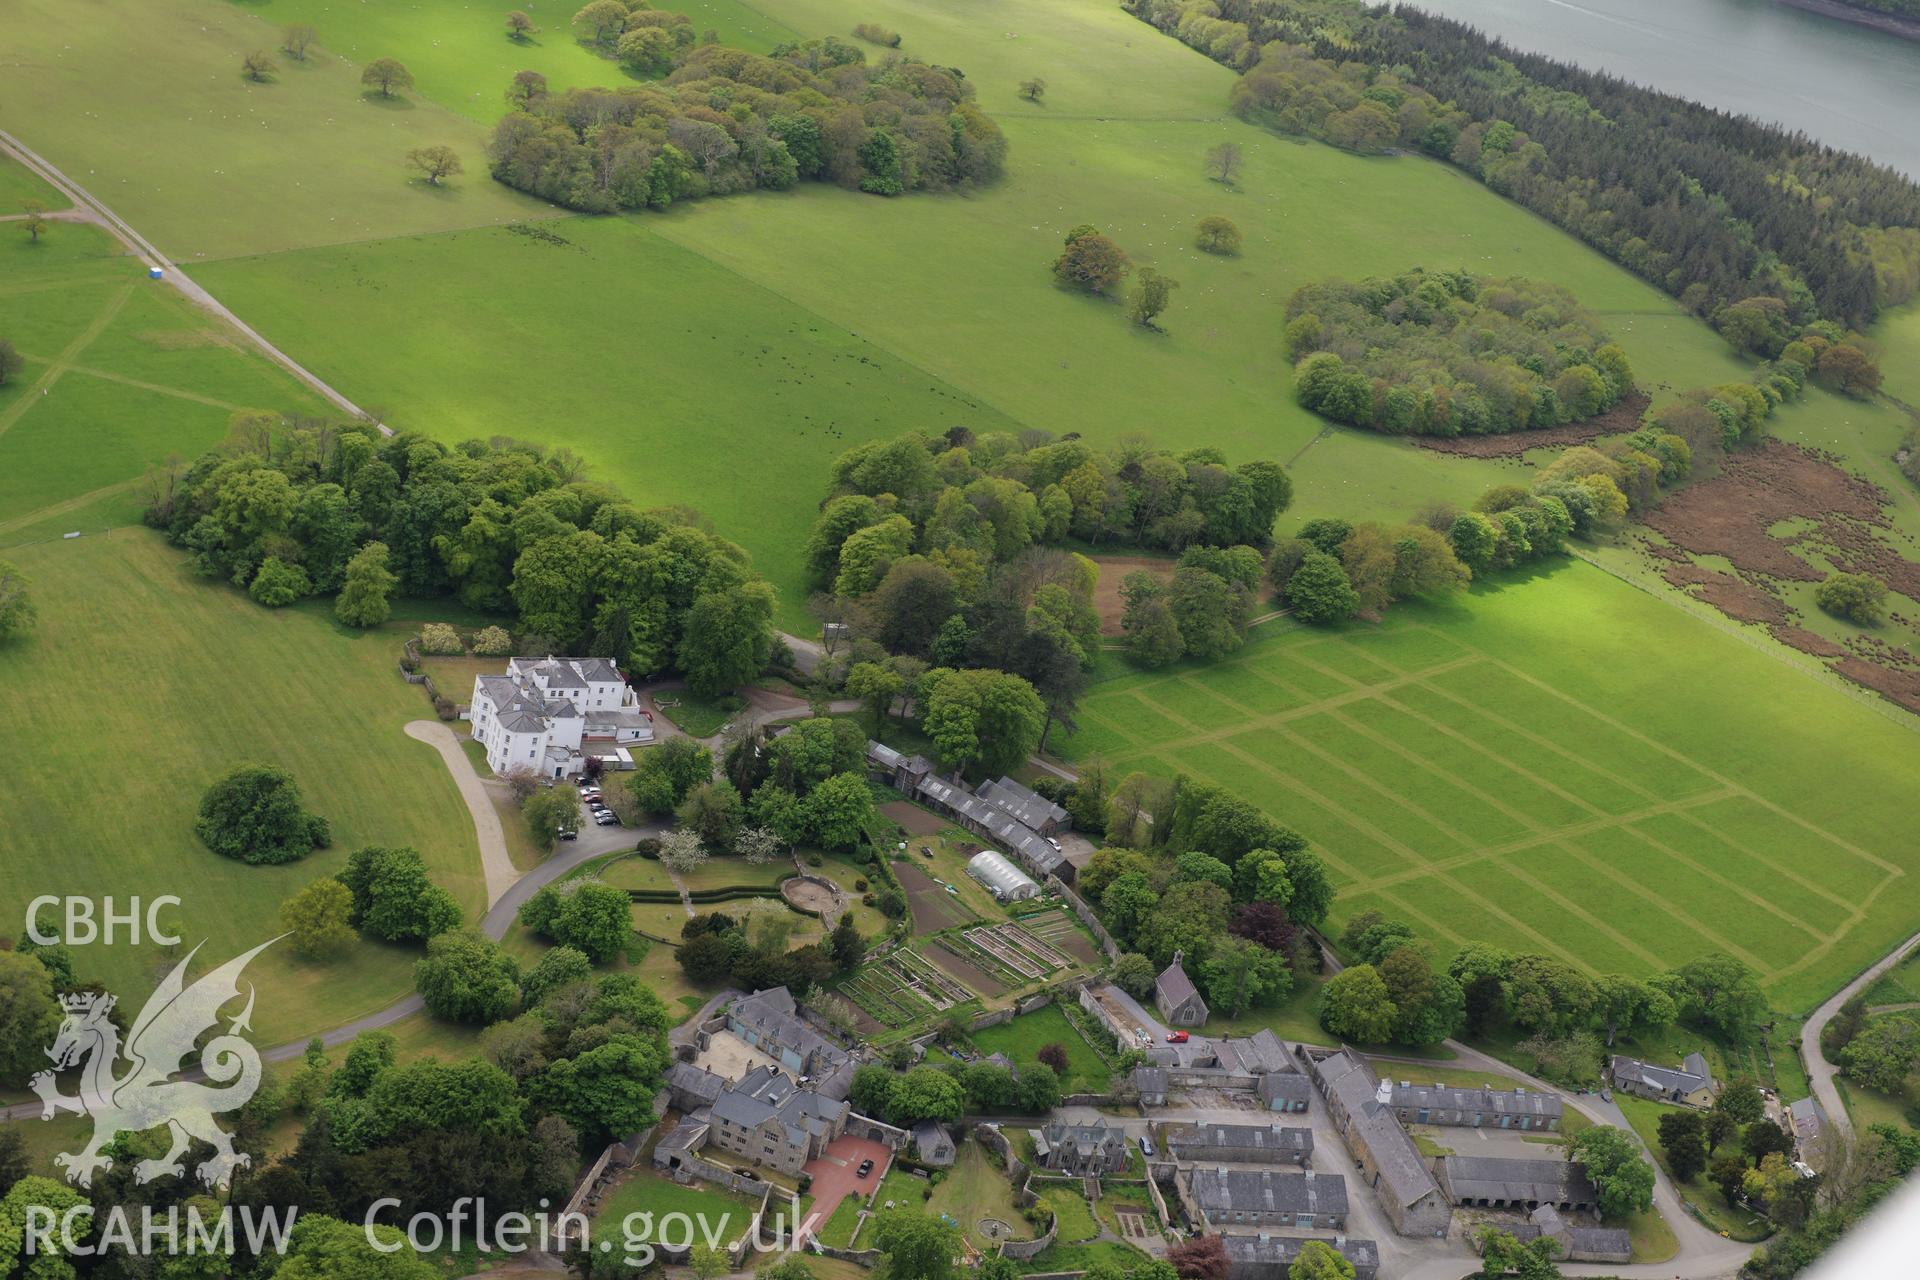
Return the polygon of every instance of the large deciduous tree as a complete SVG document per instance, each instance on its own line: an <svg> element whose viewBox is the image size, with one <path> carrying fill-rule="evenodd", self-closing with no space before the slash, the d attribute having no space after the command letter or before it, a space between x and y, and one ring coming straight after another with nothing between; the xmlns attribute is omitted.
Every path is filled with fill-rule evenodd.
<svg viewBox="0 0 1920 1280"><path fill-rule="evenodd" d="M1325 1030L1343 1040L1363 1044L1384 1044L1391 1038L1398 1012L1385 983L1373 965L1363 964L1348 967L1328 981L1319 998L1319 1019Z"/></svg>
<svg viewBox="0 0 1920 1280"><path fill-rule="evenodd" d="M1655 1169L1642 1157L1640 1144L1627 1132L1615 1127L1600 1125L1584 1130L1573 1139L1570 1158L1580 1164L1598 1191L1602 1212L1609 1217L1624 1217L1651 1207Z"/></svg>
<svg viewBox="0 0 1920 1280"><path fill-rule="evenodd" d="M460 175L464 170L461 160L451 147L440 143L408 150L406 158L408 166L417 170L427 179L429 185L438 186L444 178Z"/></svg>
<svg viewBox="0 0 1920 1280"><path fill-rule="evenodd" d="M520 974L514 960L500 951L497 944L475 929L461 929L444 932L428 940L426 957L416 964L415 982L429 1012L451 1021L484 1025L501 1020L512 1012L518 1001Z"/></svg>
<svg viewBox="0 0 1920 1280"><path fill-rule="evenodd" d="M24 634L31 629L37 618L37 613L25 575L11 562L0 560L0 643Z"/></svg>
<svg viewBox="0 0 1920 1280"><path fill-rule="evenodd" d="M364 628L376 626L385 621L391 612L390 597L398 581L390 566L390 554L387 545L372 541L355 553L346 565L343 585L335 604L335 617L347 625Z"/></svg>
<svg viewBox="0 0 1920 1280"><path fill-rule="evenodd" d="M373 60L364 68L361 78L361 85L377 89L382 98L390 98L396 90L412 87L414 82L410 71L396 59L389 57L381 57Z"/></svg>
<svg viewBox="0 0 1920 1280"><path fill-rule="evenodd" d="M309 959L324 960L340 954L355 938L352 922L353 899L351 892L336 879L328 878L312 882L282 903L279 914L282 928L292 934L290 945L296 953Z"/></svg>
<svg viewBox="0 0 1920 1280"><path fill-rule="evenodd" d="M956 670L941 668L928 672L921 680L924 730L932 741L943 766L976 776L1006 773L1020 766L1037 747L1047 719L1046 707L1030 683L1024 678L989 669Z"/></svg>
<svg viewBox="0 0 1920 1280"><path fill-rule="evenodd" d="M302 809L298 786L287 771L265 765L243 765L234 769L207 789L200 803L195 829L199 839L215 852L256 866L292 862L330 842L327 820Z"/></svg>
<svg viewBox="0 0 1920 1280"><path fill-rule="evenodd" d="M1052 271L1057 282L1064 286L1095 294L1104 293L1118 285L1132 267L1128 256L1115 242L1092 227L1082 226L1069 233L1063 251L1053 263Z"/></svg>

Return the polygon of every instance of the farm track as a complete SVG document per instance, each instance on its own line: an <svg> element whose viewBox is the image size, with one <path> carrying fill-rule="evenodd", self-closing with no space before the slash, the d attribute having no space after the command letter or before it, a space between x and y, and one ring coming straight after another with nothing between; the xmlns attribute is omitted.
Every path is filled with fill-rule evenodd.
<svg viewBox="0 0 1920 1280"><path fill-rule="evenodd" d="M182 269L98 199L10 133L0 129L0 149L50 185L74 205L65 220L90 222L105 229L144 262L163 268L165 280L195 304L232 326L278 365L352 417L372 421L372 416L266 339L190 277ZM0 419L0 434L10 424Z"/></svg>

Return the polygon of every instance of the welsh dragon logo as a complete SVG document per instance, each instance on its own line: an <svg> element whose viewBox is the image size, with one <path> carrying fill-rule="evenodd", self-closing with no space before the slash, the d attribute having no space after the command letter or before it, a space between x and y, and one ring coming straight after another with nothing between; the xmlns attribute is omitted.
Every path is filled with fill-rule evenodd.
<svg viewBox="0 0 1920 1280"><path fill-rule="evenodd" d="M184 977L198 946L161 982L134 1022L123 1051L117 1027L109 1020L116 998L98 993L71 993L61 997L65 1018L49 1054L55 1068L36 1073L29 1083L43 1101L43 1120L65 1110L94 1118L94 1135L82 1152L57 1154L54 1159L69 1181L88 1188L96 1171L111 1168L113 1161L101 1152L117 1135L167 1126L171 1145L162 1158L142 1160L134 1168L137 1183L186 1172L181 1158L194 1138L211 1145L216 1154L198 1166L197 1176L208 1188L225 1190L235 1168L249 1164L249 1156L234 1152L231 1136L214 1122L214 1115L234 1111L251 1099L261 1079L261 1060L255 1047L238 1033L249 1028L255 998L252 983L246 984L246 1006L223 1033L212 1037L199 1052L200 1071L210 1083L175 1079L202 1034L219 1023L221 1007L241 995L239 977L248 962L278 938L242 954L187 987ZM83 1065L76 1098L59 1093L55 1073ZM130 1065L119 1075L114 1072L123 1056Z"/></svg>

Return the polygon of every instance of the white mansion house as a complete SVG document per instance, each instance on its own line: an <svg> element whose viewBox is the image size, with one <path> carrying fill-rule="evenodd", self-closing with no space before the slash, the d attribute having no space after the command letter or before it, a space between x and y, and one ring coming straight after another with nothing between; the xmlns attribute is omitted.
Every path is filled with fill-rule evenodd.
<svg viewBox="0 0 1920 1280"><path fill-rule="evenodd" d="M470 709L471 737L484 745L489 765L497 775L524 768L546 778L570 777L582 771L596 741L607 744L646 743L654 738L651 720L612 662L597 658L514 657L509 660L505 676L477 675ZM609 750L603 755L616 758L620 753Z"/></svg>

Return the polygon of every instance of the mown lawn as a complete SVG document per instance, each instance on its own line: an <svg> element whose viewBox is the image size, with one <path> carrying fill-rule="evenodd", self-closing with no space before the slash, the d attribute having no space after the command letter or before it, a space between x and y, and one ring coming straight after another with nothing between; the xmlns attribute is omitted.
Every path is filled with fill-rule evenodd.
<svg viewBox="0 0 1920 1280"><path fill-rule="evenodd" d="M626 1229L624 1225L629 1215L650 1213L656 1231L664 1214L683 1213L693 1218L699 1240L710 1232L724 1242L738 1237L751 1220L752 1206L747 1199L703 1181L684 1186L646 1170L635 1169L603 1201L593 1220L593 1235L614 1240L617 1249ZM638 1231L641 1221L635 1218L634 1229Z"/></svg>
<svg viewBox="0 0 1920 1280"><path fill-rule="evenodd" d="M434 878L476 919L482 905L482 882L471 820L436 750L404 735L402 726L428 713L418 693L393 670L402 631L349 632L306 611L269 612L233 588L194 577L185 557L142 529L9 551L31 583L41 619L36 631L0 650L0 699L13 740L31 746L20 767L0 771L0 801L11 852L0 878L0 909L19 921L29 898L42 894L180 897L175 919L188 949L205 941L197 965L226 959L279 933L278 904L312 880L333 874L363 844L404 845L420 849ZM268 949L247 971L258 988L254 1040L264 1045L294 1040L371 1012L410 992L418 949L363 942L332 964L299 962L283 945ZM196 804L209 782L241 762L277 765L293 773L308 806L332 823L333 846L285 867L251 867L214 856L193 835ZM159 948L121 944L75 947L79 976L104 981L134 1010L161 974ZM78 665L87 691L79 721L72 691L56 693L49 673Z"/></svg>
<svg viewBox="0 0 1920 1280"><path fill-rule="evenodd" d="M982 1054L1005 1053L1022 1070L1038 1062L1038 1051L1050 1044L1060 1044L1066 1051L1070 1068L1061 1082L1063 1093L1103 1091L1110 1074L1104 1062L1066 1018L1057 1005L1050 1005L1002 1024L974 1033L971 1039Z"/></svg>
<svg viewBox="0 0 1920 1280"><path fill-rule="evenodd" d="M977 1248L990 1251L998 1243L980 1230L981 1221L991 1218L1003 1224L1003 1230L1010 1229L1011 1238L1030 1238L1032 1234L1026 1221L1014 1204L1011 1187L1003 1170L993 1164L978 1143L968 1140L959 1144L955 1162L927 1202L928 1214L950 1214Z"/></svg>
<svg viewBox="0 0 1920 1280"><path fill-rule="evenodd" d="M1334 925L1369 906L1410 921L1445 954L1470 939L1557 954L1596 972L1652 974L1718 950L1750 963L1781 1008L1803 1010L1902 936L1920 903L1899 807L1900 780L1920 765L1920 741L1902 718L1813 680L1588 566L1571 561L1522 580L1493 580L1446 604L1395 608L1383 625L1314 630L1276 623L1227 662L1105 679L1084 700L1070 755L1105 757L1110 769L1182 772L1227 786L1309 837L1340 882Z"/></svg>
<svg viewBox="0 0 1920 1280"><path fill-rule="evenodd" d="M684 733L697 738L708 738L720 732L732 718L744 708L744 701L736 695L727 695L717 698L704 698L685 688L655 695L655 704L666 717Z"/></svg>
<svg viewBox="0 0 1920 1280"><path fill-rule="evenodd" d="M829 1219L818 1227L816 1234L823 1244L841 1248L852 1247L853 1235L865 1202L859 1195L848 1195L842 1199Z"/></svg>
<svg viewBox="0 0 1920 1280"><path fill-rule="evenodd" d="M1100 1228L1089 1205L1078 1187L1049 1184L1037 1188L1043 1203L1054 1212L1058 1231L1057 1240L1064 1244L1074 1244L1090 1240L1099 1233Z"/></svg>
<svg viewBox="0 0 1920 1280"><path fill-rule="evenodd" d="M869 938L880 936L887 931L890 921L876 908L867 906L860 900L867 891L856 887L863 879L872 889L874 873L867 864L856 862L844 855L829 854L824 856L822 865L817 868L808 865L808 871L832 880L849 898L856 929Z"/></svg>

